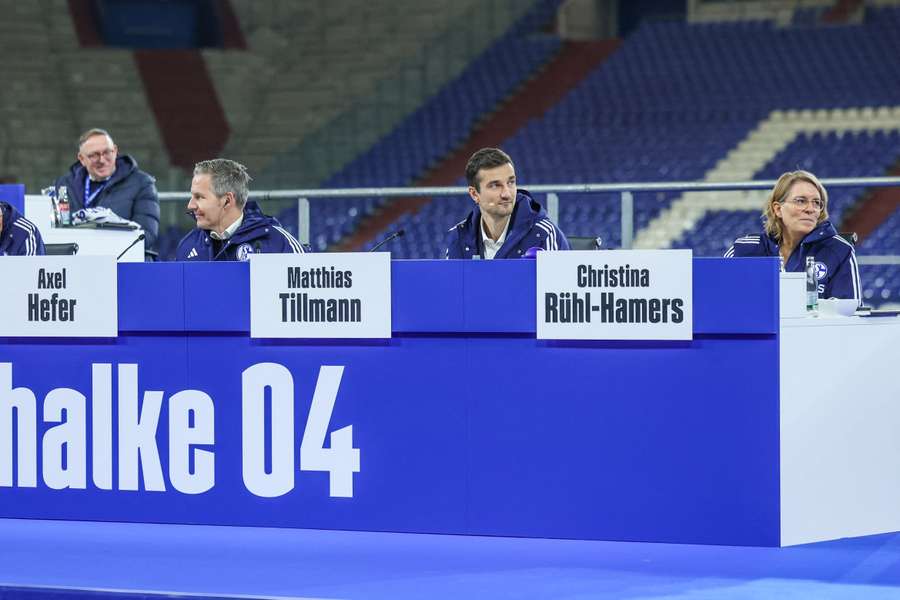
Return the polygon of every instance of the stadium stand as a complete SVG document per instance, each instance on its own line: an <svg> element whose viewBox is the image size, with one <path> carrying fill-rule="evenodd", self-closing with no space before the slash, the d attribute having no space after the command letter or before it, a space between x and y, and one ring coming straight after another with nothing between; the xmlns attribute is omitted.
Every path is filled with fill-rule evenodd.
<svg viewBox="0 0 900 600"><path fill-rule="evenodd" d="M435 87L462 68L473 50L466 46L484 47L497 34L453 36L481 3L471 0L449 3L438 0L406 0L368 5L350 0L306 2L234 2L237 15L247 38L249 51L244 53L214 50L204 52L233 132L225 153L245 163L266 187L298 187L317 184L395 124L370 121L355 121L352 139L340 135L332 120L377 96L385 81L398 76L418 78L416 63L435 58L434 45L441 39L453 40L457 47L442 45L438 54L447 63L442 70L431 68L427 74ZM316 168L322 161L289 161L300 141L325 127L329 139L313 141L320 158L326 154L332 170ZM404 85L393 93L407 96L411 111L423 98L422 91L404 81ZM488 15L514 4L490 2ZM270 166L273 158L281 154L288 155Z"/></svg>
<svg viewBox="0 0 900 600"><path fill-rule="evenodd" d="M5 130L0 139L0 176L8 176L25 184L29 193L35 193L55 180L75 159L75 141L80 133L88 128L101 125L112 133L123 152L135 156L143 169L155 174L163 185L171 181L169 161L129 50L80 47L76 29L65 0L54 0L46 3L20 3L7 6L0 24L0 48L4 57L0 64L0 76L8 85L0 112L0 122Z"/></svg>
<svg viewBox="0 0 900 600"><path fill-rule="evenodd" d="M883 175L900 155L900 87L884 83L900 81L900 35L900 9L891 6L869 8L864 24L826 27L778 28L771 22L701 23L646 23L627 39L619 51L574 89L558 105L502 143L516 161L521 181L557 182L722 181L773 177L786 170L805 166L823 177ZM635 242L638 247L684 247L688 239L698 254L721 255L722 245L739 233L757 229L761 194L736 193L637 194L635 222L641 230ZM436 200L415 215L406 215L379 234L404 226L408 234L391 248L396 257L438 257L444 230L464 214L468 199ZM560 226L571 235L601 235L608 246L619 245L619 197L600 198L596 195L567 194L561 197ZM862 194L860 189L832 189L832 210L837 223ZM733 215L708 212L725 207L740 211Z"/></svg>
<svg viewBox="0 0 900 600"><path fill-rule="evenodd" d="M0 50L5 58L0 63L0 77L5 82L6 92L1 95L0 114L0 176L27 183L32 190L42 183L52 182L73 155L70 149L68 153L55 141L61 136L74 141L77 137L76 128L71 115L66 109L65 96L66 82L60 76L48 77L44 66L45 58L52 54L51 27L41 16L41 7L32 3L15 5L5 12L0 22ZM24 54L15 52L22 47L33 48L32 52ZM35 156L46 157L41 161L34 161Z"/></svg>
<svg viewBox="0 0 900 600"><path fill-rule="evenodd" d="M873 306L881 306L885 305L900 306L900 266L887 264L862 265L860 276L863 283L863 296L866 303ZM900 249L900 208L894 212L859 245L859 253L863 255L896 255Z"/></svg>
<svg viewBox="0 0 900 600"><path fill-rule="evenodd" d="M322 187L406 186L466 138L474 125L549 60L559 50L559 39L539 32L553 16L560 0L542 0L533 5L532 9L516 21L457 78L445 86L433 97L369 150L323 183ZM352 232L362 218L373 213L382 201L370 199L313 201L311 212L312 247L316 250L324 250ZM289 229L296 223L296 208L291 208L278 216Z"/></svg>
<svg viewBox="0 0 900 600"><path fill-rule="evenodd" d="M514 156L522 183L627 182L765 179L792 168L809 168L822 177L884 175L900 157L900 9L895 2L830 2L822 0L779 9L748 1L739 20L716 20L714 6L696 22L643 22L607 61L570 89L559 103L508 138L496 140ZM207 50L202 54L232 134L223 153L246 162L257 176L254 188L405 186L419 181L460 148L494 111L561 52L559 38L547 32L561 0L495 1L484 24L471 18L485 7L474 0L450 4L432 0L363 7L349 0L303 2L232 2L247 48ZM162 189L184 189L184 172L175 169L148 102L131 51L86 46L64 0L11 6L0 26L0 47L7 50L0 72L11 83L0 104L5 141L0 144L0 177L11 176L35 191L71 163L71 141L80 130L102 119L123 147L159 178ZM760 193L636 193L636 247L692 247L697 254L718 255L734 235L757 228ZM467 211L469 199L439 199L387 226L367 246L401 226L408 234L390 246L396 258L440 257L445 230ZM618 196L562 194L559 223L571 236L602 236L606 247L620 245ZM382 207L382 199L314 201L311 219L314 249L332 248ZM884 231L896 226L896 214L859 244L860 254L893 254L896 240ZM863 189L830 189L832 218L838 223L858 206ZM164 219L170 238L180 238L184 220ZM288 228L295 228L296 212L292 207L279 215ZM891 289L891 266L873 272ZM885 299L880 286L871 297ZM105 111L111 105L129 110Z"/></svg>
<svg viewBox="0 0 900 600"><path fill-rule="evenodd" d="M896 159L896 153L900 145L900 130L876 130L871 133L867 131L849 132L839 135L835 131L799 134L791 144L769 161L765 167L754 173L753 180L775 180L786 170L799 168L831 178L876 176L883 175ZM721 194L705 194L713 199L700 222L671 246L677 248L693 248L695 254L703 256L721 256L739 234L759 232L761 208L767 193L745 194L758 204L748 210L715 210L712 205ZM841 187L829 190L829 216L834 223L842 223L844 214L864 192L864 188Z"/></svg>

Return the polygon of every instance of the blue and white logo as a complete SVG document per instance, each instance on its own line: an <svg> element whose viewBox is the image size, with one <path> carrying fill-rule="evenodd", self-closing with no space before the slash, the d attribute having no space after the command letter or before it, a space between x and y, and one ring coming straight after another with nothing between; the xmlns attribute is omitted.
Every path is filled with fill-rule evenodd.
<svg viewBox="0 0 900 600"><path fill-rule="evenodd" d="M240 261L248 261L249 255L253 253L253 251L250 245L245 243L238 247L237 252L237 259Z"/></svg>
<svg viewBox="0 0 900 600"><path fill-rule="evenodd" d="M821 281L827 276L828 270L827 266L823 262L816 261L815 266L816 281Z"/></svg>

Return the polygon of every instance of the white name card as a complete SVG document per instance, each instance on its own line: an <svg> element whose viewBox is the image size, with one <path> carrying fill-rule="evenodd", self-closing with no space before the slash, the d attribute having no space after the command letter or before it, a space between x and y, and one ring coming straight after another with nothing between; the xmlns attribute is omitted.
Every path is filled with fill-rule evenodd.
<svg viewBox="0 0 900 600"><path fill-rule="evenodd" d="M17 337L116 337L118 333L117 294L117 266L114 256L15 256L0 258L0 275L5 285L0 297L0 336Z"/></svg>
<svg viewBox="0 0 900 600"><path fill-rule="evenodd" d="M613 250L602 251L538 252L537 257L537 339L601 340L692 340L692 250Z"/></svg>
<svg viewBox="0 0 900 600"><path fill-rule="evenodd" d="M262 338L391 338L391 278L389 253L325 253L321 254L250 254L251 312L251 337Z"/></svg>

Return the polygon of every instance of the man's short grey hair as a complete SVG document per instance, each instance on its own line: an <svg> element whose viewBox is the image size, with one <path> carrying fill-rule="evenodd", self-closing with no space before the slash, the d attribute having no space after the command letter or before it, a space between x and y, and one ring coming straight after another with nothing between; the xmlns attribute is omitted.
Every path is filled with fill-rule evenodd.
<svg viewBox="0 0 900 600"><path fill-rule="evenodd" d="M82 146L88 139L97 135L102 135L107 137L114 144L115 144L110 134L106 130L99 128L91 128L83 133L79 136L77 145L76 150L80 152Z"/></svg>
<svg viewBox="0 0 900 600"><path fill-rule="evenodd" d="M235 161L221 158L198 162L195 166L193 174L198 175L209 174L213 193L219 198L229 192L233 193L238 207L243 208L249 195L249 182L252 180L245 166Z"/></svg>

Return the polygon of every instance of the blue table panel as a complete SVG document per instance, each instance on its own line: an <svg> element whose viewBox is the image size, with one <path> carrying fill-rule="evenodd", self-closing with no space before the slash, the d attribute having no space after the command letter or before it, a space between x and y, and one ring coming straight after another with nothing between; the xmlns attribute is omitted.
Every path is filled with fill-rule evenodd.
<svg viewBox="0 0 900 600"><path fill-rule="evenodd" d="M185 332L184 287L184 263L168 262L170 263L122 263L118 265L119 330L123 332ZM208 304L215 304L211 297Z"/></svg>
<svg viewBox="0 0 900 600"><path fill-rule="evenodd" d="M219 524L759 545L779 544L778 380L777 275L772 260L695 260L695 339L681 342L554 342L534 339L534 261L397 261L392 264L395 337L389 340L253 340L249 338L249 270L245 264L144 264L120 266L120 337L114 340L0 340L0 363L12 364L14 387L27 387L37 395L37 488L0 487L0 516L10 517ZM116 364L138 364L140 398L147 389L163 391L163 404L155 435L166 491L147 491L101 490L90 483L91 429L87 431L88 489L51 490L43 481L43 436L57 423L43 423L41 403L52 388L72 388L92 399L91 363L113 363L113 423L118 423ZM294 387L294 487L281 497L267 498L252 495L242 477L242 371L258 363L276 363L290 370ZM353 475L353 498L330 497L328 473L299 470L299 447L321 366L345 367L328 432L352 424L354 447L361 449L361 471ZM189 388L211 396L215 409L215 443L202 449L215 452L215 486L202 494L175 491L169 476L169 404L174 394ZM0 411L11 394L0 387ZM759 293L733 292L738 283ZM120 458L113 452L114 474Z"/></svg>
<svg viewBox="0 0 900 600"><path fill-rule="evenodd" d="M777 353L777 340L763 339L748 343L733 340L704 339L670 347L585 345L534 349L532 340L490 340L472 340L469 346L470 398L468 449L472 474L469 487L473 531L483 534L706 543L777 545L779 526L778 380L763 368Z"/></svg>
<svg viewBox="0 0 900 600"><path fill-rule="evenodd" d="M536 321L535 260L502 261L417 260L392 262L392 319L394 333L473 333L534 334ZM250 329L249 300L249 264L235 263L174 263L120 264L119 269L120 307L120 331L179 331L248 333ZM694 334L776 334L778 329L778 279L776 258L722 259L698 258L694 260Z"/></svg>
<svg viewBox="0 0 900 600"><path fill-rule="evenodd" d="M391 265L392 285L392 329L397 332L456 332L465 331L465 320L466 296L463 292L465 263L461 261L447 261L443 268L436 268L433 260L410 260L408 261L393 261Z"/></svg>

